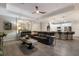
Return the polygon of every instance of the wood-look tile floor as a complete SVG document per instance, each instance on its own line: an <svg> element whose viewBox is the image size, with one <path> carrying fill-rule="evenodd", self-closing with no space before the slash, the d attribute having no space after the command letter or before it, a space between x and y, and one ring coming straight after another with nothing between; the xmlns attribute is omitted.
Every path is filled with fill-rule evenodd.
<svg viewBox="0 0 79 59"><path fill-rule="evenodd" d="M21 46L21 42L20 41L16 41L6 42L4 44L4 55L7 56L79 56L79 40L56 40L56 45L53 47L52 45L51 47L47 45L45 45L41 43L37 42L39 43L36 45L35 44L35 48L31 50L29 50L25 47Z"/></svg>

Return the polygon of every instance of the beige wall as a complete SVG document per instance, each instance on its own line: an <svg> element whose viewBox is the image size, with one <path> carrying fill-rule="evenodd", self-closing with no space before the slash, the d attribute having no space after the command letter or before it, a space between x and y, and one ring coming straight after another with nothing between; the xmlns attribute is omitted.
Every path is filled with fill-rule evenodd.
<svg viewBox="0 0 79 59"><path fill-rule="evenodd" d="M32 31L40 31L40 23L32 22Z"/></svg>
<svg viewBox="0 0 79 59"><path fill-rule="evenodd" d="M8 36L4 37L4 41L13 40L17 39L16 38L16 24L15 26L16 21L13 21L17 19L9 17L4 16L0 16L0 32L4 32L8 34L6 35ZM4 30L4 22L7 21L8 21L12 23L12 30Z"/></svg>

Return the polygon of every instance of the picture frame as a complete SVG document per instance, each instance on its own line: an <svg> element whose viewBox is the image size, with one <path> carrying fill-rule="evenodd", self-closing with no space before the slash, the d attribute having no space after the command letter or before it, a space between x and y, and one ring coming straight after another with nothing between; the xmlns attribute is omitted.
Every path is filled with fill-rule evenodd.
<svg viewBox="0 0 79 59"><path fill-rule="evenodd" d="M4 30L11 30L12 28L12 24L9 22L4 22Z"/></svg>

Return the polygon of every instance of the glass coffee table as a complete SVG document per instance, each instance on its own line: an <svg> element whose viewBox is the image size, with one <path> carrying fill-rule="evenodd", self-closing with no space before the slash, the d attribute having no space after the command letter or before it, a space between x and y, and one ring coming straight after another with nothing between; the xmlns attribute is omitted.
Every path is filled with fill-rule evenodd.
<svg viewBox="0 0 79 59"><path fill-rule="evenodd" d="M27 40L27 42L31 42L32 44L33 45L37 45L38 43L38 41L34 39L30 38L31 39Z"/></svg>
<svg viewBox="0 0 79 59"><path fill-rule="evenodd" d="M21 40L22 41L22 45L28 48L29 49L33 49L35 44L37 43L37 41L29 37L30 38L24 37L22 37Z"/></svg>
<svg viewBox="0 0 79 59"><path fill-rule="evenodd" d="M22 45L28 48L29 49L33 49L34 48L31 42L23 41L22 40Z"/></svg>

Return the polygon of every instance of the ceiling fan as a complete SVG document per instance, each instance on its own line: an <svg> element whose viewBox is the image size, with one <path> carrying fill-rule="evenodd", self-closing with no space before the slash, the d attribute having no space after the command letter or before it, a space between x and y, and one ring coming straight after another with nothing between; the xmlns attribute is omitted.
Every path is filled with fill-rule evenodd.
<svg viewBox="0 0 79 59"><path fill-rule="evenodd" d="M39 14L39 13L43 14L47 13L44 11L40 11L38 7L39 6L35 6L36 11L35 11L31 14L35 14L35 13Z"/></svg>

